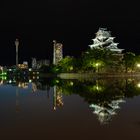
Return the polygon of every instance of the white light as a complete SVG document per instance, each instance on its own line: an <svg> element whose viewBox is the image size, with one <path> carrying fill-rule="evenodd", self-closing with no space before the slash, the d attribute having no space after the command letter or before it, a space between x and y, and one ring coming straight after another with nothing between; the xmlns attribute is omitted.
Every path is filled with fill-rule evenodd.
<svg viewBox="0 0 140 140"><path fill-rule="evenodd" d="M9 80L9 83L12 83L12 80Z"/></svg>
<svg viewBox="0 0 140 140"><path fill-rule="evenodd" d="M136 66L140 68L140 64L136 64L138 65Z"/></svg>
<svg viewBox="0 0 140 140"><path fill-rule="evenodd" d="M139 84L138 82L137 87L140 88L140 83Z"/></svg>
<svg viewBox="0 0 140 140"><path fill-rule="evenodd" d="M96 63L96 66L99 66L99 63Z"/></svg>

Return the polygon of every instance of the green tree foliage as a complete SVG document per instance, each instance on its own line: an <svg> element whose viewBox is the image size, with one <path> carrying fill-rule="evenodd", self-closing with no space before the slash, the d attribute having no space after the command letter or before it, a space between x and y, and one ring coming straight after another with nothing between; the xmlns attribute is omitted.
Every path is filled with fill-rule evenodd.
<svg viewBox="0 0 140 140"><path fill-rule="evenodd" d="M62 72L72 72L74 68L75 60L75 58L67 56L68 57L63 58L59 63L58 66L60 67Z"/></svg>
<svg viewBox="0 0 140 140"><path fill-rule="evenodd" d="M125 52L123 59L123 63L125 67L125 72L128 73L126 72L131 71L132 72L134 68L136 60L135 54L131 52L127 52L126 54Z"/></svg>
<svg viewBox="0 0 140 140"><path fill-rule="evenodd" d="M121 71L130 72L137 71L139 70L140 72L139 64L140 66L140 56L136 56L135 54L131 52L127 52L123 55L124 54L117 54L108 49L103 49L105 48L99 49L98 49L92 48L94 49L89 49L85 52L82 54L80 58L76 58L68 56L62 59L58 64L59 65L52 66L51 69L54 73L69 72L109 72L107 73L114 72L123 72Z"/></svg>
<svg viewBox="0 0 140 140"><path fill-rule="evenodd" d="M95 71L97 71L97 69L99 70L101 69L107 65L113 64L110 62L112 62L113 56L111 51L107 49L89 49L82 55L83 65L83 69L86 70L91 70L91 69Z"/></svg>
<svg viewBox="0 0 140 140"><path fill-rule="evenodd" d="M135 70L136 72L140 72L140 55L137 55L135 61Z"/></svg>

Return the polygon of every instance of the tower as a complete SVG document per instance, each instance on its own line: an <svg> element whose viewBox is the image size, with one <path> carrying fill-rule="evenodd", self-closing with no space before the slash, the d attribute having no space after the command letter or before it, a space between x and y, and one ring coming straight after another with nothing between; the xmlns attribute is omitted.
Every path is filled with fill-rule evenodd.
<svg viewBox="0 0 140 140"><path fill-rule="evenodd" d="M56 65L57 65L60 60L62 60L63 56L63 51L62 53L63 45L61 43L57 43L56 40L53 40L53 44L54 42L53 47L53 64Z"/></svg>
<svg viewBox="0 0 140 140"><path fill-rule="evenodd" d="M19 40L17 39L15 40L16 52L16 66L18 66L18 52Z"/></svg>
<svg viewBox="0 0 140 140"><path fill-rule="evenodd" d="M91 45L89 45L91 49L95 48L96 49L102 49L104 48L109 50L118 54L121 54L124 49L120 49L117 47L119 43L115 43L114 40L115 37L113 37L111 36L111 32L106 30L108 29L106 28L99 28L99 29L96 34L96 36L93 40L92 38L93 42L93 44Z"/></svg>

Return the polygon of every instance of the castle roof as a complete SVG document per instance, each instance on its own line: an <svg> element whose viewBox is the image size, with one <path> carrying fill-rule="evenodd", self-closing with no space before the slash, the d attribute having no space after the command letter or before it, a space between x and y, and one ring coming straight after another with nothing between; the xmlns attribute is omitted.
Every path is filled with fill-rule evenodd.
<svg viewBox="0 0 140 140"><path fill-rule="evenodd" d="M120 49L116 46L120 43L114 43L114 38L116 38L111 36L111 32L106 30L108 29L106 28L99 28L99 30L98 30L94 39L91 40L93 40L93 44L91 45L89 45L91 49L94 48L98 49L100 48L104 48L109 49L114 52L120 53L125 49Z"/></svg>

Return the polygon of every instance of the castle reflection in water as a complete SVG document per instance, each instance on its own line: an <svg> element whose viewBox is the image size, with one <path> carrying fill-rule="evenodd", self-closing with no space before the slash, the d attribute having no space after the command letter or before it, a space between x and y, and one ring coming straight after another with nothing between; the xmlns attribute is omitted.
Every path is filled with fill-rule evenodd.
<svg viewBox="0 0 140 140"><path fill-rule="evenodd" d="M118 113L120 109L122 104L126 102L127 98L132 98L136 96L140 95L140 79L138 78L118 78L112 79L114 78L103 79L81 80L66 80L57 78L40 78L39 76L33 77L21 77L23 78L18 77L14 77L10 78L6 77L0 77L0 86L9 84L13 86L16 86L16 112L20 111L19 99L19 95L18 91L20 88L24 89L28 89L30 85L33 94L37 94L38 96L39 90L41 90L50 91L48 90L53 89L53 107L52 107L54 111L59 108L64 106L64 101L63 96L69 96L73 94L76 94L83 98L86 103L88 103L89 107L93 113L93 114L97 115L98 121L102 124L106 124L110 122L114 116Z"/></svg>

